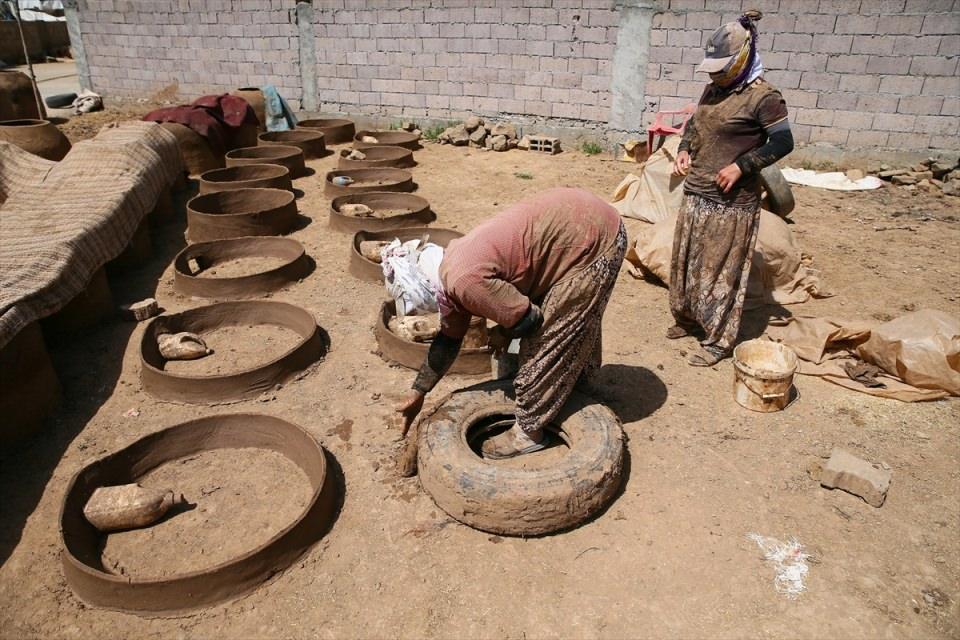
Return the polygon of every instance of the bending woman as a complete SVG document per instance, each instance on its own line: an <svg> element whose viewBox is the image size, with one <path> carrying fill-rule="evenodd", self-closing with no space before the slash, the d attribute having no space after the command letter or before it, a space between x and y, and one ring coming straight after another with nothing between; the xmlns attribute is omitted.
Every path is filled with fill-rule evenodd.
<svg viewBox="0 0 960 640"><path fill-rule="evenodd" d="M407 397L396 409L409 424L422 408L425 395L431 391L456 358L473 314L495 321L491 342L520 338L520 367L515 380L516 422L511 429L483 443L483 455L497 460L539 450L547 446L544 428L561 409L579 378L599 367L601 355L601 320L625 254L626 234L617 212L608 204L583 189L552 189L512 206L449 245L439 269L442 290L438 294L442 326Z"/></svg>
<svg viewBox="0 0 960 640"><path fill-rule="evenodd" d="M748 11L736 22L725 24L712 35L705 49L705 58L697 70L709 72L711 81L703 93L694 116L688 121L674 166L675 174L686 176L683 199L675 230L670 277L670 307L676 323L666 335L673 340L703 329L702 350L688 359L693 366L710 366L731 355L739 330L750 268L759 224L758 173L794 149L785 104L780 92L762 79L763 69L757 49L756 23L762 16L758 11Z"/></svg>

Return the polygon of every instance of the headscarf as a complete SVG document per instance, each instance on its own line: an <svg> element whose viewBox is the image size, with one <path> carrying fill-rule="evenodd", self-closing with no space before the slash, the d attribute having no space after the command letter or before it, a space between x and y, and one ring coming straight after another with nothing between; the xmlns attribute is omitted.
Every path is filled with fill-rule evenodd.
<svg viewBox="0 0 960 640"><path fill-rule="evenodd" d="M712 82L718 87L727 91L731 91L751 82L760 76L764 72L757 47L758 33L755 23L762 18L762 12L755 10L748 10L741 15L737 22L749 33L740 52L730 61L723 71L711 75Z"/></svg>

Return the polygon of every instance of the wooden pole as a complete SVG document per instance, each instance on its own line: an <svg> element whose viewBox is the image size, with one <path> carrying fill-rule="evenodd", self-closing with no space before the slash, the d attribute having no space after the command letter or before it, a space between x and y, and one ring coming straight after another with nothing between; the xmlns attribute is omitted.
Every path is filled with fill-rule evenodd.
<svg viewBox="0 0 960 640"><path fill-rule="evenodd" d="M38 119L42 119L45 114L37 81L29 54L22 26L18 0L12 0L9 4L13 6L13 14L16 20L26 62L33 85L35 99L37 107Z"/></svg>

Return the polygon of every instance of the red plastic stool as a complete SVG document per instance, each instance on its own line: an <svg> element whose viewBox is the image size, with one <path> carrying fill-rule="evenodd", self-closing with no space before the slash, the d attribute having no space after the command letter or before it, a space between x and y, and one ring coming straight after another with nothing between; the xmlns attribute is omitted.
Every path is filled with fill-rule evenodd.
<svg viewBox="0 0 960 640"><path fill-rule="evenodd" d="M661 139L656 148L659 148L667 136L673 134L683 134L687 123L696 111L697 105L693 103L687 105L680 110L668 111L660 111L656 114L654 123L647 128L648 136L647 150L648 156L654 152L653 144L654 138L658 135ZM681 124L677 127L673 126L673 116L683 115ZM668 122L664 122L664 116L671 116Z"/></svg>

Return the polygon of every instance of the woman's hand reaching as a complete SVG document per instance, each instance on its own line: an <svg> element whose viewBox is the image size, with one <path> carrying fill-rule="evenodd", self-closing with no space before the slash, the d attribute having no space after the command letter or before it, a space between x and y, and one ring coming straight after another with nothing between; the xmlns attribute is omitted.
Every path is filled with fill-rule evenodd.
<svg viewBox="0 0 960 640"><path fill-rule="evenodd" d="M681 150L674 161L673 170L674 175L682 176L686 176L689 170L691 162L690 155L687 150Z"/></svg>

